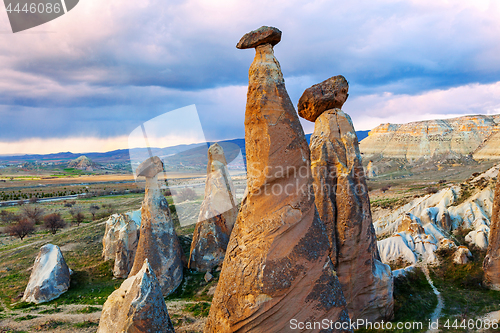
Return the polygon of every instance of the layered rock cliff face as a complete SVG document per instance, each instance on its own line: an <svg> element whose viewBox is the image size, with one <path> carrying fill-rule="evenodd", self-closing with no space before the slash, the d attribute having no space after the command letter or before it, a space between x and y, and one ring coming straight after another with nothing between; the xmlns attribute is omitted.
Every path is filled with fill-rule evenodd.
<svg viewBox="0 0 500 333"><path fill-rule="evenodd" d="M436 193L417 198L406 204L387 213L376 213L377 217L373 223L378 237L383 238L378 245L382 261L386 263L405 262L409 264L413 264L420 260L431 263L437 263L434 252L440 247L453 244L450 234L459 229L468 229L472 230L465 236L465 242L485 250L488 246L494 199L494 192L491 177L492 170L499 170L496 166L469 182L443 189Z"/></svg>
<svg viewBox="0 0 500 333"><path fill-rule="evenodd" d="M371 321L383 320L393 316L392 274L389 266L381 263L377 247L375 232L373 227L367 188L355 131L349 116L339 109L329 109L331 105L342 106L347 97L347 82L343 76L336 76L306 90L299 101L299 114L309 120L315 120L315 127L310 143L312 172L314 179L315 201L321 219L326 227L331 246L330 257L333 262L347 302L349 314L352 320L363 319Z"/></svg>
<svg viewBox="0 0 500 333"><path fill-rule="evenodd" d="M223 266L204 332L290 332L290 320L305 321L314 321L326 318L335 322L345 322L349 319L343 294L328 253L329 244L324 225L320 220L314 205L314 196L311 192L310 152L299 119L287 93L279 64L273 53L273 45L279 41L280 31L274 28L263 27L244 36L238 45L242 47L256 47L256 55L249 72L249 84L245 120L245 132L248 172L247 183L249 192L243 202L229 242ZM317 327L309 332L320 332ZM328 329L321 332L331 332L336 329Z"/></svg>
<svg viewBox="0 0 500 333"><path fill-rule="evenodd" d="M500 131L495 132L489 137L474 151L472 156L476 160L496 160L500 159Z"/></svg>
<svg viewBox="0 0 500 333"><path fill-rule="evenodd" d="M486 256L483 263L484 275L484 284L494 290L500 290L500 180L498 180L496 185L492 213L489 243Z"/></svg>
<svg viewBox="0 0 500 333"><path fill-rule="evenodd" d="M424 157L428 158L439 156L459 157L474 153L484 142L500 130L500 116L476 115L478 116L467 116L443 120L434 120L415 122L404 124L383 124L370 131L368 137L361 141L360 150L365 159L374 156L390 158L401 158L410 160ZM479 156L491 155L492 146L485 146Z"/></svg>
<svg viewBox="0 0 500 333"><path fill-rule="evenodd" d="M208 271L217 266L222 265L230 235L238 214L234 187L227 168L227 164L222 147L217 144L213 144L208 151L207 181L205 187L205 193L204 200L201 206L198 221L193 234L188 267L200 271Z"/></svg>
<svg viewBox="0 0 500 333"><path fill-rule="evenodd" d="M182 250L177 236L174 229L174 225L170 215L167 201L160 191L158 184L158 174L163 171L163 164L157 156L148 159L139 166L137 170L137 175L146 177L146 188L141 210L141 221L140 236L133 266L130 272L129 276L133 276L141 270L146 259L148 260L160 284L163 295L167 296L177 288L181 282L183 277Z"/></svg>

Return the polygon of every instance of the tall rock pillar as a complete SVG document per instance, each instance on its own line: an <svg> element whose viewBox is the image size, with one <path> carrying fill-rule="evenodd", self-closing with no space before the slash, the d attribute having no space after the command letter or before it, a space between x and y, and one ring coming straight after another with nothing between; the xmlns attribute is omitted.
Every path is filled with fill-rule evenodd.
<svg viewBox="0 0 500 333"><path fill-rule="evenodd" d="M222 265L230 235L238 213L237 208L234 188L227 168L227 164L223 150L221 146L216 143L209 148L208 153L207 179L206 183L204 200L201 206L199 217L194 232L191 247L188 267L200 271L209 271L218 265Z"/></svg>
<svg viewBox="0 0 500 333"><path fill-rule="evenodd" d="M140 236L135 257L133 266L130 272L129 277L133 276L141 270L146 259L147 259L153 270L159 282L163 295L166 296L173 292L180 284L183 276L182 253L182 249L175 231L173 222L170 216L167 200L162 194L158 185L158 174L163 171L163 163L156 155L143 162L137 169L137 176L144 176L146 179L146 188L141 210L141 221Z"/></svg>
<svg viewBox="0 0 500 333"><path fill-rule="evenodd" d="M348 84L343 76L335 76L306 90L299 101L299 116L316 123L310 144L312 173L314 178L315 201L321 219L326 227L331 246L330 255L342 287L351 319L366 319L372 321L393 318L393 281L390 266L381 263L374 228L372 222L369 197L356 134L350 117L340 109L347 98Z"/></svg>
<svg viewBox="0 0 500 333"><path fill-rule="evenodd" d="M349 319L343 294L328 254L329 244L325 229L315 209L310 168L310 155L308 146L296 112L286 91L280 66L273 53L273 47L281 40L281 30L269 27L263 27L245 35L238 44L237 48L256 48L256 54L249 71L249 83L245 119L245 134L248 172L247 179L247 195L243 202L229 242L220 277L204 332L284 332L293 331L293 324L320 321L326 318L334 323L346 323ZM308 332L325 332L344 331L335 327L321 328L311 326Z"/></svg>

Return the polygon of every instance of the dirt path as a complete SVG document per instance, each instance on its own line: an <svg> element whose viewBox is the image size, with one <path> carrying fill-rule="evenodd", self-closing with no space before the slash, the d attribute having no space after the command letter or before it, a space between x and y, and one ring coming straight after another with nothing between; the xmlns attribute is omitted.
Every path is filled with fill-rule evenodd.
<svg viewBox="0 0 500 333"><path fill-rule="evenodd" d="M430 277L429 271L427 265L423 264L420 266L425 275L427 280L438 300L438 303L435 310L434 311L431 316L431 322L435 322L440 318L441 314L441 312L444 306L444 302L443 298L440 293L434 285L432 280ZM427 333L431 333L441 331L438 329L431 329L426 332Z"/></svg>

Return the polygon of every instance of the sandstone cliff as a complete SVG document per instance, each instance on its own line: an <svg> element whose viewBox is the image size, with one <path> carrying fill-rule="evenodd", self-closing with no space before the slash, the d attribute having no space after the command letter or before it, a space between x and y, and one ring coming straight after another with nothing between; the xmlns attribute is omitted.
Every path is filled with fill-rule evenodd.
<svg viewBox="0 0 500 333"><path fill-rule="evenodd" d="M500 290L500 181L497 180L494 197L492 212L489 244L486 256L483 263L484 275L484 284L491 289L496 290Z"/></svg>
<svg viewBox="0 0 500 333"><path fill-rule="evenodd" d="M414 122L403 124L382 124L369 132L369 136L360 142L360 149L364 159L376 156L390 158L417 159L422 157L427 158L441 155L454 157L472 154L489 138L499 140L494 134L499 131L500 116L475 115L442 120L434 120ZM492 149L496 151L492 145L483 145L482 152L477 152L476 157L483 157L487 155L492 155Z"/></svg>

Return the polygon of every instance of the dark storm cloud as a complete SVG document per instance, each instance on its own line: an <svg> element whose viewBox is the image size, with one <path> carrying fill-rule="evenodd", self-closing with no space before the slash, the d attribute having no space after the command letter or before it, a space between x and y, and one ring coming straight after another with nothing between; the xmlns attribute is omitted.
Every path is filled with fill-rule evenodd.
<svg viewBox="0 0 500 333"><path fill-rule="evenodd" d="M282 42L276 46L275 53L281 64L292 100L296 102L304 89L333 75L344 74L350 83L350 102L359 107L367 107L366 100L388 102L385 94L418 96L437 89L443 90L476 83L490 84L500 80L500 11L496 1L454 2L442 3L434 1L353 1L349 2L321 1L306 2L300 1L159 1L136 2L85 0L65 16L37 29L56 32L48 34L0 34L0 140L16 140L26 137L65 137L79 135L110 137L127 134L141 123L164 112L196 103L204 127L210 140L243 136L243 122L248 68L253 58L254 50L236 50L235 44L243 34L264 24L278 26L283 32ZM371 116L377 119L385 117L387 109L380 107ZM0 29L9 30L4 17L0 22ZM364 115L363 110L355 109L353 115Z"/></svg>

